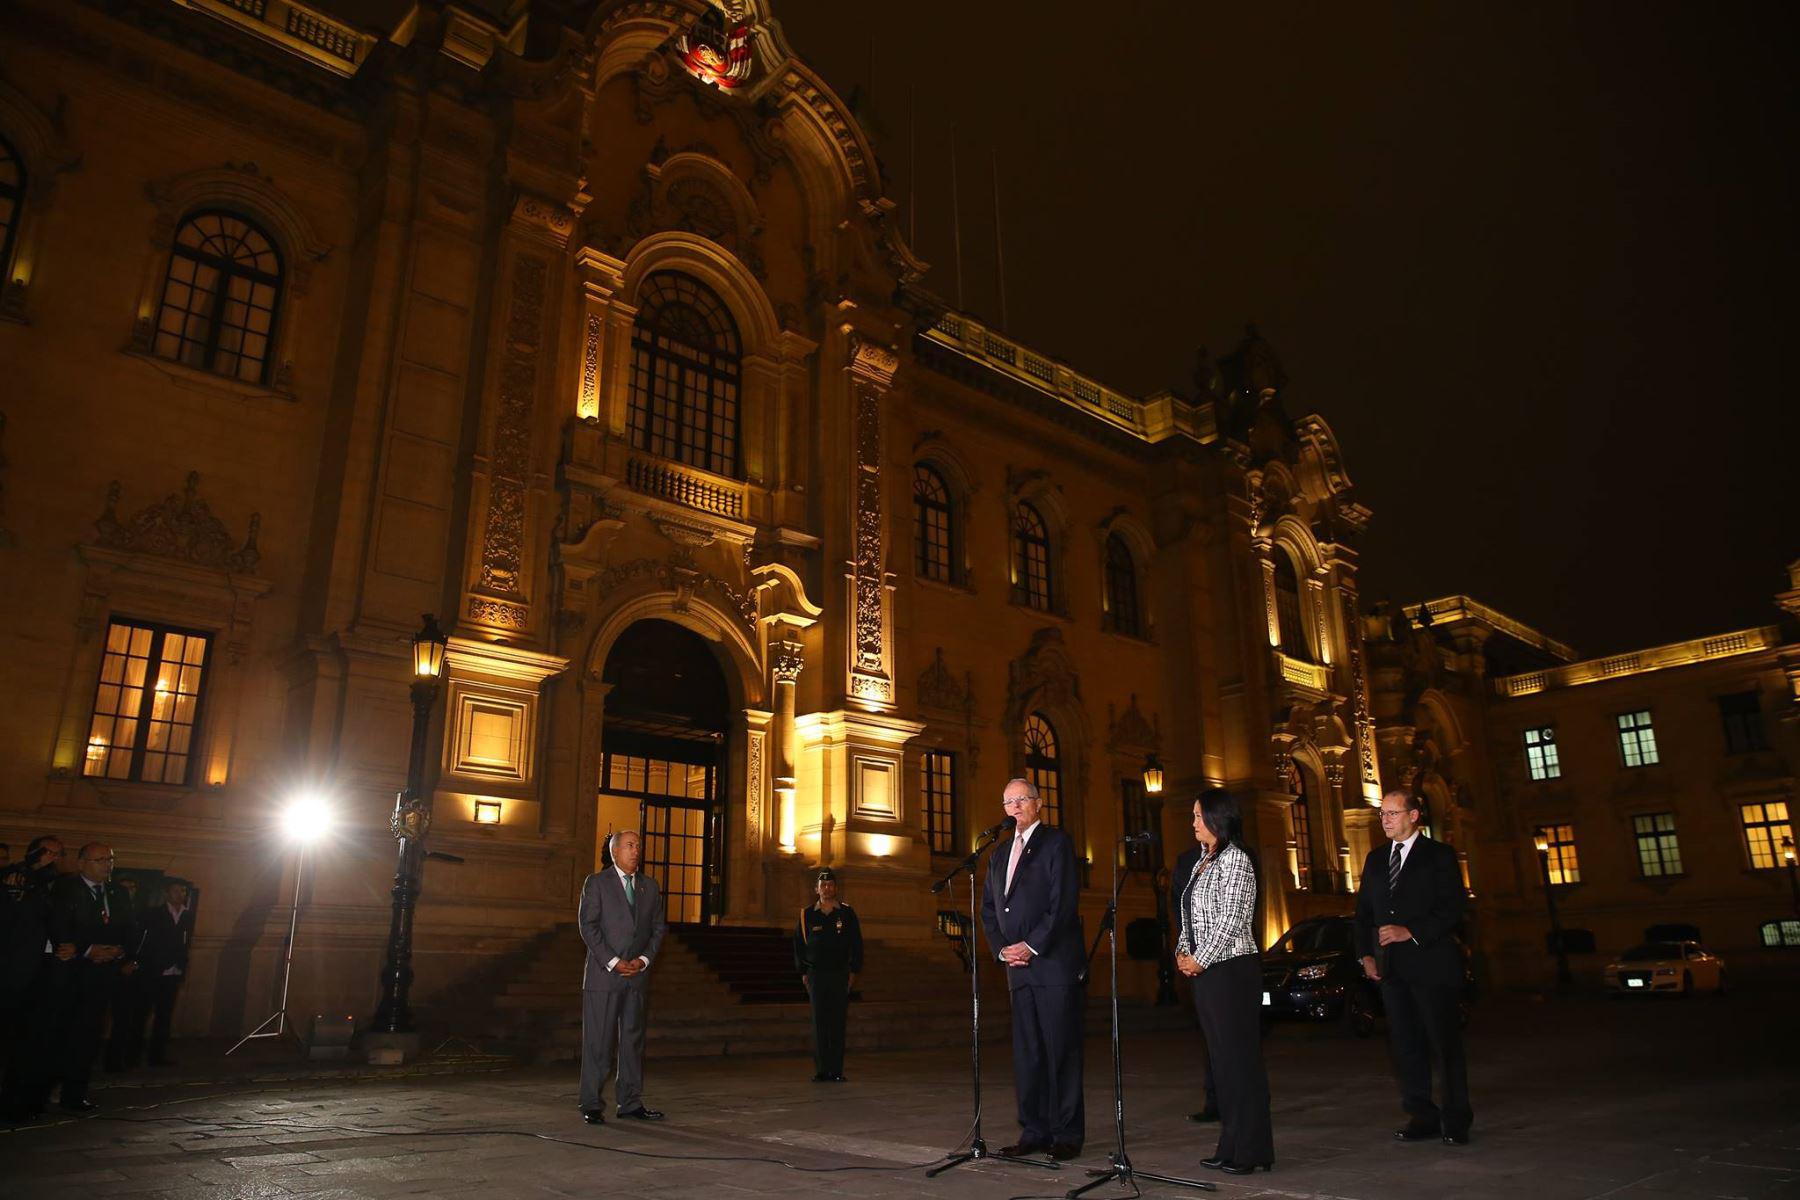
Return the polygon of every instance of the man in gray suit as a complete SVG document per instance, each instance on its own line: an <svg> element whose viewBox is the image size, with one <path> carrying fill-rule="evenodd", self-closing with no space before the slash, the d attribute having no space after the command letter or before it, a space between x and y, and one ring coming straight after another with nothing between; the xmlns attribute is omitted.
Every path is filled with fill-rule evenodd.
<svg viewBox="0 0 1800 1200"><path fill-rule="evenodd" d="M588 950L583 983L583 1035L579 1106L584 1120L591 1125L604 1124L602 1090L617 1048L616 1116L649 1121L662 1120L663 1114L642 1104L642 1064L646 1030L645 1010L648 973L666 933L663 899L655 881L640 873L641 841L637 831L619 831L608 838L613 867L590 875L584 884L577 922Z"/></svg>

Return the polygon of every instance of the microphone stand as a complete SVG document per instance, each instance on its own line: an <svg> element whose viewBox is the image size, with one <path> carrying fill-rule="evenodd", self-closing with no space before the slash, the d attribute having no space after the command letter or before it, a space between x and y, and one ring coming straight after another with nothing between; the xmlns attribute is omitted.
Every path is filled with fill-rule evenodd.
<svg viewBox="0 0 1800 1200"><path fill-rule="evenodd" d="M968 929L971 994L972 1077L974 1115L972 1127L973 1135L969 1150L947 1152L945 1161L927 1170L926 1177L932 1178L955 1167L974 1161L995 1161L1055 1170L1061 1170L1061 1163L1034 1159L1004 1157L990 1153L982 1134L982 1102L979 971L981 956L977 943L976 870L985 848L978 844L975 850L932 888L933 894L945 891L960 874L967 872L969 884L970 924ZM990 847L999 840L996 833Z"/></svg>
<svg viewBox="0 0 1800 1200"><path fill-rule="evenodd" d="M1102 925L1108 936L1110 949L1111 995L1111 1040L1115 1111L1116 1148L1109 1156L1110 1167L1103 1169L1090 1169L1088 1174L1094 1177L1090 1182L1065 1193L1066 1200L1071 1200L1107 1183L1116 1181L1136 1188L1137 1182L1147 1180L1215 1192L1216 1186L1208 1182L1152 1173L1135 1169L1126 1154L1117 959L1116 913L1122 882L1118 867L1119 854L1115 852L1113 864L1113 881L1111 895Z"/></svg>

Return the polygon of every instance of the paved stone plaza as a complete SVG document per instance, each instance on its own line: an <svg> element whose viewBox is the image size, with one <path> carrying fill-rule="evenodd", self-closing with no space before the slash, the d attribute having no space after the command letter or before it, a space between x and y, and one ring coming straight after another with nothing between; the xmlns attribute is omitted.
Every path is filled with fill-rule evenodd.
<svg viewBox="0 0 1800 1200"><path fill-rule="evenodd" d="M646 1098L670 1114L661 1126L614 1122L595 1130L577 1120L573 1068L511 1067L465 1057L394 1077L364 1069L300 1071L291 1059L209 1060L191 1046L191 1067L173 1081L138 1072L98 1092L104 1117L48 1122L0 1134L0 1197L115 1196L193 1200L302 1195L322 1200L424 1196L479 1198L625 1196L1051 1197L1087 1180L1080 1168L1101 1165L1112 1143L1107 1044L1088 1045L1088 1147L1082 1158L1059 1173L990 1162L927 1181L918 1167L964 1136L969 1116L966 1053L864 1055L851 1061L848 1085L810 1084L810 1063L791 1058L680 1060L649 1064ZM1482 1005L1470 1034L1476 1141L1469 1148L1395 1144L1390 1131L1400 1123L1381 1040L1357 1041L1338 1029L1280 1026L1269 1040L1278 1158L1275 1171L1242 1180L1211 1175L1221 1194L1323 1197L1457 1197L1529 1200L1611 1196L1800 1197L1800 1081L1789 997L1770 992L1641 1004L1501 998ZM1182 1116L1197 1105L1193 1037L1160 1032L1126 1039L1126 1089L1133 1161L1143 1170L1195 1174L1209 1136ZM987 1089L989 1142L997 1148L1015 1133L1006 1053L994 1047Z"/></svg>

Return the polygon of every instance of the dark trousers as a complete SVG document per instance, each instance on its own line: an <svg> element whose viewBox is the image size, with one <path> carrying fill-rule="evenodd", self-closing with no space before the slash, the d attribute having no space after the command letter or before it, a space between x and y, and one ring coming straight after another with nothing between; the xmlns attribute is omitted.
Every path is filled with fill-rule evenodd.
<svg viewBox="0 0 1800 1200"><path fill-rule="evenodd" d="M148 1047L148 1060L153 1064L165 1062L174 1006L183 980L183 976L145 975L141 971L119 980L113 1003L112 1026L106 1049L106 1062L109 1070L122 1070L134 1067L145 1049L144 1028L147 1019L151 1025Z"/></svg>
<svg viewBox="0 0 1800 1200"><path fill-rule="evenodd" d="M812 1016L814 1071L825 1076L842 1075L844 1063L849 985L848 974L814 970L807 975Z"/></svg>
<svg viewBox="0 0 1800 1200"><path fill-rule="evenodd" d="M1018 1115L1025 1143L1046 1144L1064 1143L1079 1148L1084 1143L1083 1046L1084 988L1080 984L1064 986L1026 986L1012 989L1013 1053Z"/></svg>
<svg viewBox="0 0 1800 1200"><path fill-rule="evenodd" d="M600 1110L603 1106L602 1092L605 1079L612 1070L616 1051L617 1065L615 1096L620 1112L642 1107L642 1074L646 1029L646 997L643 987L608 990L584 990L582 994L582 1046L579 1106L582 1110Z"/></svg>
<svg viewBox="0 0 1800 1200"><path fill-rule="evenodd" d="M77 962L75 979L70 991L71 1002L60 1051L55 1059L56 1073L61 1081L60 1101L66 1106L86 1098L95 1059L100 1052L106 1020L116 986L122 981L114 964L95 965Z"/></svg>
<svg viewBox="0 0 1800 1200"><path fill-rule="evenodd" d="M1261 1051L1261 1001L1262 975L1259 955L1246 954L1214 964L1193 980L1193 998L1205 1038L1216 1089L1221 1122L1220 1136L1215 1153L1229 1162L1244 1165L1273 1164L1273 1149L1269 1083Z"/></svg>
<svg viewBox="0 0 1800 1200"><path fill-rule="evenodd" d="M1417 984L1384 976L1380 986L1389 1029L1390 1044L1404 1111L1417 1123L1440 1127L1448 1133L1467 1133L1472 1121L1458 1002L1459 988L1452 986ZM1441 1082L1441 1107L1433 1102L1432 1089L1434 1065Z"/></svg>
<svg viewBox="0 0 1800 1200"><path fill-rule="evenodd" d="M167 1048L170 1037L173 1013L185 976L159 975L148 981L149 1003L151 1014L151 1028L148 1045L148 1059L152 1065L167 1062Z"/></svg>

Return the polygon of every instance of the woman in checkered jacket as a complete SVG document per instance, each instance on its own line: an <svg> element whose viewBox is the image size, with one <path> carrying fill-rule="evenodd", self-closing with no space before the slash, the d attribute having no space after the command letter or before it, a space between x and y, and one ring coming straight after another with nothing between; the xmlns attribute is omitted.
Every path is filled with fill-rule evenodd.
<svg viewBox="0 0 1800 1200"><path fill-rule="evenodd" d="M1242 818L1236 801L1224 788L1204 791L1194 805L1193 829L1205 855L1190 877L1178 914L1182 925L1175 958L1178 969L1192 980L1192 993L1212 1064L1221 1119L1220 1137L1215 1153L1200 1165L1237 1175L1272 1168L1273 1150L1269 1087L1261 1050L1261 971L1259 945L1254 930L1257 884L1255 863L1243 844Z"/></svg>

